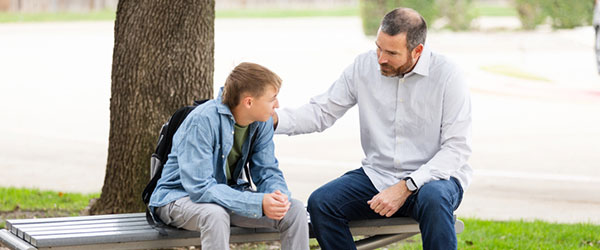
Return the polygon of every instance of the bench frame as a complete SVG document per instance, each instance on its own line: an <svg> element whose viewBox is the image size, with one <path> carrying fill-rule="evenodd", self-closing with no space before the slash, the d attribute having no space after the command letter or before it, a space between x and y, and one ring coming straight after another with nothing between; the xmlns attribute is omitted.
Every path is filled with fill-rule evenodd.
<svg viewBox="0 0 600 250"><path fill-rule="evenodd" d="M30 219L7 220L6 229L0 230L0 242L11 249L26 250L59 249L63 250L82 249L146 249L191 246L201 245L200 233L191 231L174 229L167 229L168 236L161 235L147 224L144 212L131 214L123 214L88 216ZM410 218L399 217L382 219L353 221L349 223L351 231L354 236L367 236L364 238L356 241L357 249L375 249L407 238L419 233L419 227L417 222ZM241 243L279 240L279 233L272 229L231 227L230 243ZM457 233L461 233L464 229L463 221L455 220L455 228ZM310 237L314 238L312 231Z"/></svg>

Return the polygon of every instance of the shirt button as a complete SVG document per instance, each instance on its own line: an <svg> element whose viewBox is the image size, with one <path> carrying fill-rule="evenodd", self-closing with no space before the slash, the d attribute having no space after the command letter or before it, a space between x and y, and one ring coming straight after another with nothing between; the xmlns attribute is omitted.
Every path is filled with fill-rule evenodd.
<svg viewBox="0 0 600 250"><path fill-rule="evenodd" d="M232 134L234 134L234 131L232 131Z"/></svg>
<svg viewBox="0 0 600 250"><path fill-rule="evenodd" d="M224 155L222 155L222 158L224 158Z"/></svg>
<svg viewBox="0 0 600 250"><path fill-rule="evenodd" d="M404 78L401 78L400 81L400 83L404 83Z"/></svg>

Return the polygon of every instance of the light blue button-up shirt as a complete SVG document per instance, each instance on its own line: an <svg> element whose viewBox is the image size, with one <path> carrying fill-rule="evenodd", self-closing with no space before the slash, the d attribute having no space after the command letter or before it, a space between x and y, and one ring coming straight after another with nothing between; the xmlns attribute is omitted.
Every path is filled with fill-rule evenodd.
<svg viewBox="0 0 600 250"><path fill-rule="evenodd" d="M466 163L471 153L470 141L471 137L471 104L467 85L463 76L456 66L443 56L432 52L426 45L422 54L413 70L402 77L386 77L381 74L376 52L372 51L359 55L326 92L311 99L309 103L295 109L286 109L278 110L279 122L276 133L292 135L322 131L331 126L350 108L358 104L359 111L361 144L366 157L362 162L363 169L376 188L381 191L397 183L407 176L412 177L418 187L430 181L457 177L465 191L469 185L473 169Z"/></svg>
<svg viewBox="0 0 600 250"><path fill-rule="evenodd" d="M172 150L164 166L162 174L152 195L149 205L154 208L163 206L188 195L193 202L202 203L216 203L233 212L248 217L257 218L262 216L262 200L265 193L271 193L278 190L291 197L282 173L278 167L278 162L274 155L273 130L273 121L251 123L248 128L249 132L248 136L242 147L242 156L240 161L245 162L249 154L250 139L258 132L254 143L252 156L249 162L251 176L258 192L253 192L242 190L242 185L238 188L227 185L226 170L226 160L233 144L234 118L229 108L221 103L222 89L218 99L209 101L194 109L186 118L173 136Z"/></svg>

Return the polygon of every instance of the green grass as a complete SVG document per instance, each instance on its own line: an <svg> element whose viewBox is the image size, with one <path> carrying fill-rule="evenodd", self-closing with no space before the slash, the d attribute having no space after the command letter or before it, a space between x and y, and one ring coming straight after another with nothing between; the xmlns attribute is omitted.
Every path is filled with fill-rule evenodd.
<svg viewBox="0 0 600 250"><path fill-rule="evenodd" d="M216 18L275 18L298 17L321 17L326 16L330 17L351 16L359 16L359 9L357 5L353 7L345 7L330 9L271 9L259 8L237 9L220 9L215 11ZM63 12L61 13L22 13L0 12L0 23L19 22L54 22L77 21L114 21L117 13L113 10L107 10L84 13ZM482 16L516 16L518 12L511 6L502 6L486 4L475 4L476 13Z"/></svg>
<svg viewBox="0 0 600 250"><path fill-rule="evenodd" d="M39 210L48 211L52 210L79 211L83 210L89 203L90 199L99 197L99 193L91 194L69 193L65 193L53 191L41 191L37 189L11 188L0 187L0 197L3 197L0 201L0 212L9 212L17 210Z"/></svg>
<svg viewBox="0 0 600 250"><path fill-rule="evenodd" d="M530 222L520 221L512 221L504 222L473 219L461 219L465 224L465 231L458 235L458 249L543 249L547 250L582 249L600 249L600 225L586 224L558 224L539 221ZM397 243L387 247L387 249L399 250L414 249L422 249L421 240L420 236L415 236L402 243Z"/></svg>
<svg viewBox="0 0 600 250"><path fill-rule="evenodd" d="M77 215L89 204L90 199L97 198L101 195L98 193L91 194L67 193L52 191L42 191L37 189L15 188L0 187L0 228L4 228L5 224L5 219L14 218L47 217Z"/></svg>
<svg viewBox="0 0 600 250"><path fill-rule="evenodd" d="M314 17L329 16L333 17L346 16L359 16L359 11L358 7L349 7L347 8L325 9L240 9L218 10L216 12L216 18L275 18L298 17Z"/></svg>
<svg viewBox="0 0 600 250"><path fill-rule="evenodd" d="M558 250L567 249L573 249L600 250L600 225L582 223L576 224L562 224L539 221L495 221L467 218L460 218L465 224L465 230L458 237L458 249L554 249ZM35 217L76 215L88 205L90 199L99 197L99 194L64 193L52 191L41 191L36 189L10 188L0 187L0 228L4 227L3 219L10 218L15 211L35 211ZM420 234L402 242L390 245L385 248L395 250L422 249ZM266 244L249 244L250 249L270 249ZM56 215L53 211L67 211L67 213ZM311 242L311 246L316 246L314 238Z"/></svg>
<svg viewBox="0 0 600 250"><path fill-rule="evenodd" d="M540 81L545 82L551 82L551 80L547 78L529 73L521 70L520 69L513 66L505 65L491 65L487 66L482 66L481 68L482 70L501 75L528 80Z"/></svg>
<svg viewBox="0 0 600 250"><path fill-rule="evenodd" d="M505 16L512 16L516 17L518 14L516 10L513 6L502 6L486 4L475 4L475 8L477 12L480 16L490 16L494 17Z"/></svg>
<svg viewBox="0 0 600 250"><path fill-rule="evenodd" d="M348 8L325 9L236 9L217 10L215 14L217 18L275 18L296 17L345 16L359 16L359 11L358 7L346 7ZM80 21L114 21L117 13L113 10L105 10L86 13L74 13L70 12L60 13L22 13L0 12L0 23L29 22L57 22Z"/></svg>
<svg viewBox="0 0 600 250"><path fill-rule="evenodd" d="M55 13L20 13L4 12L0 12L0 23L19 22L53 22L76 21L96 21L115 20L116 16L116 12L113 10L102 10L104 11L99 11L84 13L65 12Z"/></svg>

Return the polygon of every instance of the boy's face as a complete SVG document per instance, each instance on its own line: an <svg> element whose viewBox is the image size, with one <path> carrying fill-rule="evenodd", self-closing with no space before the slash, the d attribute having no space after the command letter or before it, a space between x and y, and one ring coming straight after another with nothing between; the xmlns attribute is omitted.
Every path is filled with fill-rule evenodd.
<svg viewBox="0 0 600 250"><path fill-rule="evenodd" d="M274 87L270 85L266 87L265 91L262 96L256 97L253 98L253 102L249 109L250 115L253 119L251 120L260 121L265 121L269 120L271 116L273 116L275 108L279 108L279 105L277 97L279 90Z"/></svg>

